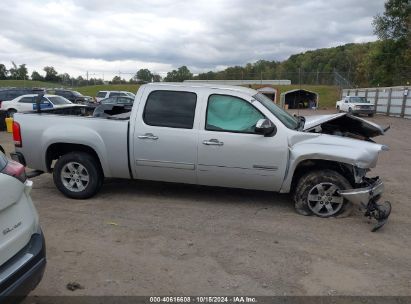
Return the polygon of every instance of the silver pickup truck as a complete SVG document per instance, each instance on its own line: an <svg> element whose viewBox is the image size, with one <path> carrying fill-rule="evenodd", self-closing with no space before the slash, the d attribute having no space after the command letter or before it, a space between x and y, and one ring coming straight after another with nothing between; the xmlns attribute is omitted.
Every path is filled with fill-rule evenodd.
<svg viewBox="0 0 411 304"><path fill-rule="evenodd" d="M389 203L376 203L383 191L383 185L380 179L366 177L366 173L376 165L379 152L388 148L372 141L372 137L384 134L384 130L378 125L344 113L306 117L292 116L257 91L243 87L214 85L158 83L143 85L138 91L131 111L119 107L97 108L79 107L67 109L44 110L40 113L17 113L14 118L14 139L16 150L11 157L39 172L52 172L56 187L66 196L77 199L86 199L96 194L102 186L104 178L116 178L149 180L272 191L293 194L296 209L300 214L328 217L347 212L354 203L363 205L366 215L378 219L377 229L385 223L391 210Z"/></svg>

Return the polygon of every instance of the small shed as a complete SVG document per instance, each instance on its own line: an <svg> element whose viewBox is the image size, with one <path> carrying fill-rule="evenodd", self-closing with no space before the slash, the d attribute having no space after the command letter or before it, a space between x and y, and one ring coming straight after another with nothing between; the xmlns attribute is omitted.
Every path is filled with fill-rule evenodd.
<svg viewBox="0 0 411 304"><path fill-rule="evenodd" d="M312 108L318 108L319 98L319 94L315 92L310 91L303 89L296 89L281 93L280 103L283 108L293 109Z"/></svg>
<svg viewBox="0 0 411 304"><path fill-rule="evenodd" d="M263 94L275 102L276 102L277 90L271 87L261 87L263 88L259 88L257 91Z"/></svg>

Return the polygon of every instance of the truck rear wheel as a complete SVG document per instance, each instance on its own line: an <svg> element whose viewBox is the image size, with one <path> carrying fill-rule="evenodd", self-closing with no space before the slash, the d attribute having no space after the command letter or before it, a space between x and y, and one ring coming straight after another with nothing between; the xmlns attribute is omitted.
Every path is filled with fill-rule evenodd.
<svg viewBox="0 0 411 304"><path fill-rule="evenodd" d="M303 215L315 215L321 217L330 217L335 216L343 212L347 207L347 201L338 194L338 190L342 190L351 188L350 182L340 174L333 170L325 169L308 173L300 178L295 189L294 197L295 207L297 212Z"/></svg>
<svg viewBox="0 0 411 304"><path fill-rule="evenodd" d="M89 154L82 152L73 152L61 156L54 167L53 176L54 183L59 190L61 192L68 197L76 199L86 199L95 195L100 189L103 183L103 173L97 160Z"/></svg>

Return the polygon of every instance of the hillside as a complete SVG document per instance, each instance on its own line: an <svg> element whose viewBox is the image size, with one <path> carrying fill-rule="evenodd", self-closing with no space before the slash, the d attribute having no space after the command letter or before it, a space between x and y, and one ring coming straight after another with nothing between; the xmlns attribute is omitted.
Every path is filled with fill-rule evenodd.
<svg viewBox="0 0 411 304"><path fill-rule="evenodd" d="M385 40L366 43L351 43L335 47L312 50L292 55L284 61L275 61L261 60L241 66L228 67L224 70L216 72L211 71L197 75L194 79L204 80L243 79L289 79L293 84L326 85L335 85L335 72L347 80L344 85L362 87L379 86L405 85L411 83L411 50L401 41Z"/></svg>

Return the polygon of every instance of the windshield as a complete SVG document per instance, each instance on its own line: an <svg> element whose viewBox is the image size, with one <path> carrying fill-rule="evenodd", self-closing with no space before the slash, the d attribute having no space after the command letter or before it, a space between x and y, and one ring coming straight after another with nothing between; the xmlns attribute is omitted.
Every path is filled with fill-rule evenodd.
<svg viewBox="0 0 411 304"><path fill-rule="evenodd" d="M258 101L264 106L273 114L288 128L293 129L298 129L296 128L300 125L299 124L298 120L290 114L281 108L276 105L273 101L263 94L259 93L253 96L253 98L254 98Z"/></svg>
<svg viewBox="0 0 411 304"><path fill-rule="evenodd" d="M71 104L71 102L65 98L60 96L54 96L52 97L48 97L49 100L55 105L60 105Z"/></svg>
<svg viewBox="0 0 411 304"><path fill-rule="evenodd" d="M350 97L350 102L355 103L371 103L364 97Z"/></svg>
<svg viewBox="0 0 411 304"><path fill-rule="evenodd" d="M130 92L126 92L127 95L133 98L135 98L135 94L134 94Z"/></svg>

